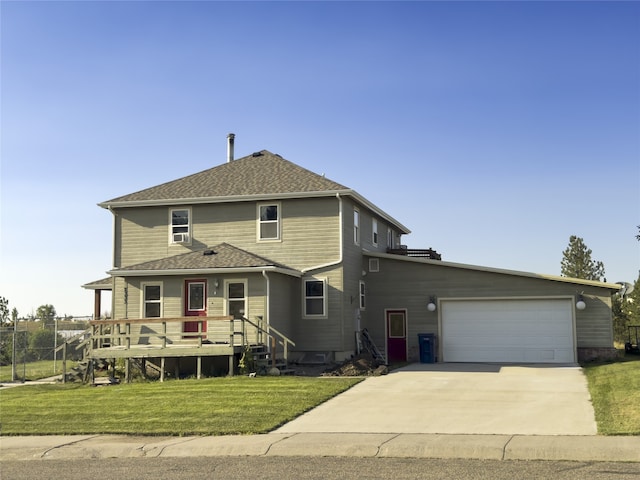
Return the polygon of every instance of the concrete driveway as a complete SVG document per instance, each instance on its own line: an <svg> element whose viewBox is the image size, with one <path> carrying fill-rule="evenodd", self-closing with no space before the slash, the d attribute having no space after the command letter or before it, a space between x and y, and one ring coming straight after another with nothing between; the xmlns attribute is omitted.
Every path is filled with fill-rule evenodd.
<svg viewBox="0 0 640 480"><path fill-rule="evenodd" d="M278 429L275 433L298 433L303 432L483 434L531 435L595 435L597 430L586 379L580 368L576 366L446 364L413 364L384 376L370 378Z"/></svg>

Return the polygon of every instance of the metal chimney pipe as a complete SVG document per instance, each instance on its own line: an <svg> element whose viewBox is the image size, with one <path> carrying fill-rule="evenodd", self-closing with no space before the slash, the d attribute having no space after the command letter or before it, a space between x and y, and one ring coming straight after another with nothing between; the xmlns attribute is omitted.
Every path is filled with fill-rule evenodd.
<svg viewBox="0 0 640 480"><path fill-rule="evenodd" d="M227 163L233 162L234 158L234 142L235 134L231 133L230 132L227 136Z"/></svg>

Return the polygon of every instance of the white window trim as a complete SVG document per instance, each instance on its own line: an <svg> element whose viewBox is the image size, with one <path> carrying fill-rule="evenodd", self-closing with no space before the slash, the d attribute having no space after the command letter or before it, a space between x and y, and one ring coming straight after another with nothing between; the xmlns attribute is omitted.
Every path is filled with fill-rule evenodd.
<svg viewBox="0 0 640 480"><path fill-rule="evenodd" d="M361 311L367 310L366 309L366 286L364 281L360 280L359 283L359 288L358 292L359 300L359 307Z"/></svg>
<svg viewBox="0 0 640 480"><path fill-rule="evenodd" d="M196 279L193 280L189 279L185 279L189 286L199 284L203 284L203 308L199 309L192 309L190 303L189 287L186 290L186 302L187 306L186 310L194 312L196 311L205 312L207 311L208 293L208 280Z"/></svg>
<svg viewBox="0 0 640 480"><path fill-rule="evenodd" d="M163 309L163 282L155 281L157 282L145 282L141 283L140 292L141 299L140 304L141 305L140 318L156 318L154 317L145 317L146 303L160 303L160 316L157 318L163 318L164 314ZM145 298L145 286L160 286L160 299L147 302Z"/></svg>
<svg viewBox="0 0 640 480"><path fill-rule="evenodd" d="M370 258L369 261L369 272L379 272L379 259L375 258Z"/></svg>
<svg viewBox="0 0 640 480"><path fill-rule="evenodd" d="M230 315L229 304L229 300L238 301L242 299L236 298L230 300L228 293L228 288L229 284L234 283L242 283L244 286L244 296L243 298L245 309L243 316L248 319L249 304L248 295L248 280L245 278L238 278L236 279L224 279L224 288L223 292L224 300L224 315Z"/></svg>
<svg viewBox="0 0 640 480"><path fill-rule="evenodd" d="M378 238L378 222L376 219L372 219L372 244L377 247L379 239Z"/></svg>
<svg viewBox="0 0 640 480"><path fill-rule="evenodd" d="M257 218L256 237L258 242L280 242L282 235L282 209L281 202L263 202L257 204ZM277 227L277 238L261 238L261 228L262 223L260 211L262 206L276 206L278 213L278 217L276 221L265 221L265 223L276 223Z"/></svg>
<svg viewBox="0 0 640 480"><path fill-rule="evenodd" d="M328 286L327 278L310 277L308 278L304 278L302 284L302 310L303 318L312 319L324 319L328 318L327 309L327 299L328 295L327 284ZM306 293L306 283L311 281L316 282L321 281L323 284L323 298L322 296L323 304L323 314L307 314L306 309L306 302L307 298ZM311 298L320 298L318 297L308 297Z"/></svg>
<svg viewBox="0 0 640 480"><path fill-rule="evenodd" d="M192 231L192 211L191 207L178 207L174 208L170 208L168 215L168 241L170 245L191 245L193 236ZM173 235L173 225L172 221L173 219L172 215L174 211L178 211L181 210L186 210L188 213L188 225L187 223L188 232L187 230L188 240L185 242L174 242Z"/></svg>
<svg viewBox="0 0 640 480"><path fill-rule="evenodd" d="M361 223L361 217L360 212L358 208L354 208L353 218L354 228L353 230L354 234L354 244L356 245L360 245L361 237L360 225Z"/></svg>
<svg viewBox="0 0 640 480"><path fill-rule="evenodd" d="M394 248L394 243L393 245L394 239L394 233L392 229L388 227L387 232L387 244L388 248Z"/></svg>

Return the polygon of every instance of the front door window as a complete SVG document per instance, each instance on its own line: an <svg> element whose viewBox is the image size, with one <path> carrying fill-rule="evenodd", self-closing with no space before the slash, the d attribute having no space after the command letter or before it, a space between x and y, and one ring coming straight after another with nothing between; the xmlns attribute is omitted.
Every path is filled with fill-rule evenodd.
<svg viewBox="0 0 640 480"><path fill-rule="evenodd" d="M205 300L204 296L205 292L205 286L204 282L190 282L188 288L188 304L187 309L189 313L193 314L197 312L203 312L205 309Z"/></svg>
<svg viewBox="0 0 640 480"><path fill-rule="evenodd" d="M406 326L407 322L406 314L406 310L391 310L386 312L387 351L388 362L402 362L407 360Z"/></svg>
<svg viewBox="0 0 640 480"><path fill-rule="evenodd" d="M187 280L185 283L185 300L184 304L185 310L185 316L207 316L206 305L206 280ZM198 332L200 328L202 333L207 331L207 322L190 321L184 323L184 332ZM197 337L190 337L194 339ZM201 327L199 325L201 322Z"/></svg>

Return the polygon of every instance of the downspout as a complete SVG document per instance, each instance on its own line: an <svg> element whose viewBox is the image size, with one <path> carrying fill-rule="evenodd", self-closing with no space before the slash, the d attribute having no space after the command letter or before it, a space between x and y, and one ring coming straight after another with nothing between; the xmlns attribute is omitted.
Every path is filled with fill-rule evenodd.
<svg viewBox="0 0 640 480"><path fill-rule="evenodd" d="M270 322L269 316L270 304L270 280L267 274L266 270L262 270L262 274L266 282L265 303L264 320L266 325L266 329L269 334L270 328L269 330Z"/></svg>
<svg viewBox="0 0 640 480"><path fill-rule="evenodd" d="M336 198L338 199L339 209L339 258L335 261L303 269L300 271L304 274L311 271L329 267L341 264L343 260L343 201L340 195L340 193L336 193Z"/></svg>
<svg viewBox="0 0 640 480"><path fill-rule="evenodd" d="M117 237L116 228L117 224L116 217L117 215L114 209L108 205L107 210L111 212L113 216L112 219L112 268L119 268L120 265L116 266L116 235ZM111 319L116 318L116 277L112 276L111 313ZM127 318L126 313L125 314L125 318Z"/></svg>
<svg viewBox="0 0 640 480"><path fill-rule="evenodd" d="M335 261L300 270L304 274L305 274L311 271L334 266L339 265L343 263L343 253L344 249L343 240L343 201L339 193L336 193L336 198L338 199L339 213L339 258ZM341 316L342 320L341 325L342 330L341 335L341 347L343 352L345 350L344 337L344 300L341 303ZM343 284L343 295L345 294Z"/></svg>

